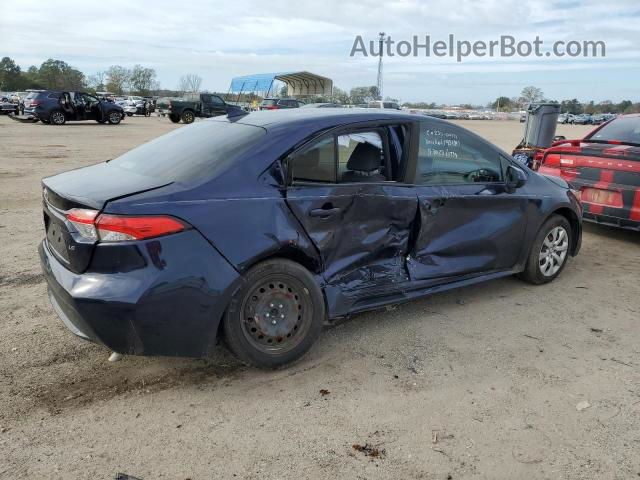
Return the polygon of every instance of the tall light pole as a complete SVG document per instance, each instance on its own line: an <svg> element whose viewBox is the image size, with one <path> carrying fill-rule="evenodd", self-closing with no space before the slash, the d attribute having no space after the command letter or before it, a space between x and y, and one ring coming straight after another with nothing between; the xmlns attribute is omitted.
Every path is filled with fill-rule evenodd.
<svg viewBox="0 0 640 480"><path fill-rule="evenodd" d="M378 67L377 84L378 93L381 100L383 99L383 45L385 34L385 32L379 32L379 50L380 54Z"/></svg>

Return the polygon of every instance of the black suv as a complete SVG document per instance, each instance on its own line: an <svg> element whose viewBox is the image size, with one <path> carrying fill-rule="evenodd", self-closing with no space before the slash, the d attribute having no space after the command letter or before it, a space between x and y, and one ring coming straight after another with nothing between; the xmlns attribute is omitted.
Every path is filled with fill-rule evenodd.
<svg viewBox="0 0 640 480"><path fill-rule="evenodd" d="M118 124L124 116L124 111L121 106L101 99L94 95L85 92L53 91L32 92L24 101L24 114L36 121L39 120L46 124L62 125L67 121L79 121L94 120L100 123Z"/></svg>
<svg viewBox="0 0 640 480"><path fill-rule="evenodd" d="M281 98L265 98L261 103L259 109L262 110L273 110L294 108L298 108L305 104L295 99Z"/></svg>

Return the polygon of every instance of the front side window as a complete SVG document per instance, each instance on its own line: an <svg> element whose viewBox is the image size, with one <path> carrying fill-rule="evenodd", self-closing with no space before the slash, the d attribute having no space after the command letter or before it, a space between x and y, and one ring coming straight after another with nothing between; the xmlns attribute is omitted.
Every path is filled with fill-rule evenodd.
<svg viewBox="0 0 640 480"><path fill-rule="evenodd" d="M416 183L430 185L450 185L481 182L486 183L502 181L502 171L499 153L489 145L463 129L450 124L425 121L420 123L420 132L418 158L418 171L416 177Z"/></svg>

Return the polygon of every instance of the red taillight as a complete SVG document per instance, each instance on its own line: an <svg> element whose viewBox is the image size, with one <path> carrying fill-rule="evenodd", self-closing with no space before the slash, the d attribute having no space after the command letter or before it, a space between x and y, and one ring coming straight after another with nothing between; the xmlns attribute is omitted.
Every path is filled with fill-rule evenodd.
<svg viewBox="0 0 640 480"><path fill-rule="evenodd" d="M94 223L95 219L99 212L95 210L83 209L71 209L66 215L67 219L72 223L80 235L89 240L97 240L98 238Z"/></svg>
<svg viewBox="0 0 640 480"><path fill-rule="evenodd" d="M178 232L185 229L185 225L181 222L171 217L161 216L119 216L106 214L102 214L97 218L96 223L99 237L101 241L113 241L136 240L151 238Z"/></svg>
<svg viewBox="0 0 640 480"><path fill-rule="evenodd" d="M109 242L146 239L178 232L187 229L186 225L173 217L163 216L123 216L106 214L98 215L99 211L84 209L73 209L67 213L67 218L74 226L80 235L88 239Z"/></svg>

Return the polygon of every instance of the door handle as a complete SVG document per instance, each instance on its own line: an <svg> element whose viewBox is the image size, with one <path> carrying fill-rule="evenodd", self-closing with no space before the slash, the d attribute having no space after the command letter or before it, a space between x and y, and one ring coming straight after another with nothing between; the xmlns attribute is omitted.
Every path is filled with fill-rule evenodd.
<svg viewBox="0 0 640 480"><path fill-rule="evenodd" d="M325 218L338 214L341 210L340 208L336 207L335 208L331 208L325 209L321 208L317 209L314 209L309 212L310 217L320 217Z"/></svg>

